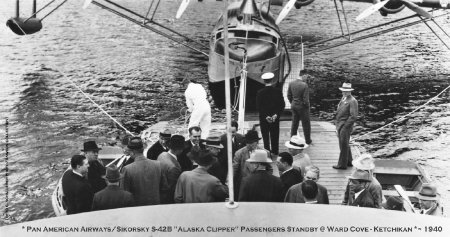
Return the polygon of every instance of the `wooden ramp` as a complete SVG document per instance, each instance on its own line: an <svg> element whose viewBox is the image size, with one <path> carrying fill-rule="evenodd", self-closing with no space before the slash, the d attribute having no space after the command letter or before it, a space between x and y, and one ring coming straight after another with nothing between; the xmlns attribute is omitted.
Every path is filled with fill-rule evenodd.
<svg viewBox="0 0 450 237"><path fill-rule="evenodd" d="M328 190L330 204L339 204L342 202L347 182L347 176L349 176L351 172L351 168L344 170L336 170L331 167L336 164L339 156L339 151L338 140L335 131L335 126L329 122L317 121L311 121L311 127L313 144L304 151L310 156L312 163L320 169L321 173L319 183L325 186ZM165 122L161 122L156 124L146 131L154 131L153 140L156 141L158 132L167 127L170 127L182 135L187 135L187 132L182 125L176 125ZM287 151L287 149L283 144L290 139L290 131L291 121L282 121L280 125L280 152ZM226 128L225 124L213 123L211 134L215 134L219 135L224 133ZM245 130L252 128L253 125L260 122L252 120L245 123ZM304 135L300 124L299 129L299 134ZM263 146L261 139L260 145ZM275 166L276 173L278 172Z"/></svg>

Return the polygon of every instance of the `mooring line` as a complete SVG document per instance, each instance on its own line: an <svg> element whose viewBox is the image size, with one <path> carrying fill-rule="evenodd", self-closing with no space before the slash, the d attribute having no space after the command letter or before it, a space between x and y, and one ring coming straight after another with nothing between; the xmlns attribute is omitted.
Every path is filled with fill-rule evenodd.
<svg viewBox="0 0 450 237"><path fill-rule="evenodd" d="M447 87L435 96L433 97L425 103L406 115L402 116L396 120L392 121L392 122L385 125L379 128L362 135L358 136L355 138L351 138L350 142L352 142L370 134L378 131L384 129L384 128L393 124L404 119L406 117L412 114L421 109L431 102L437 98L443 93L450 88L450 85Z"/></svg>
<svg viewBox="0 0 450 237"><path fill-rule="evenodd" d="M99 109L107 116L112 120L119 126L132 136L135 136L135 134L134 134L125 128L123 125L110 115L98 104L93 100L91 99L89 95L84 92L80 87L73 82L70 78L66 76L66 74L58 70L55 71L57 71L61 74L62 74L65 79L66 79L73 85L89 100Z"/></svg>

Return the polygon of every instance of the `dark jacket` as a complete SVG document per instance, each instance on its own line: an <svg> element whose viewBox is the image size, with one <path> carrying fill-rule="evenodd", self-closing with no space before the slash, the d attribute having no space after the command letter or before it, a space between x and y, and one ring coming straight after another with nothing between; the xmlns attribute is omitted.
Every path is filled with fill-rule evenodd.
<svg viewBox="0 0 450 237"><path fill-rule="evenodd" d="M290 187L303 181L303 177L301 171L295 168L292 168L292 169L280 175L280 178L284 186L283 196L284 198L284 196Z"/></svg>
<svg viewBox="0 0 450 237"><path fill-rule="evenodd" d="M293 203L305 203L305 200L301 190L301 183L293 185L286 194L284 201L284 202ZM316 197L317 203L318 204L329 204L328 192L326 188L320 184L316 183L318 187L318 193Z"/></svg>
<svg viewBox="0 0 450 237"><path fill-rule="evenodd" d="M264 171L257 171L251 174L247 177L243 179L240 189L239 196L239 201L258 202L283 202L283 185L279 177L274 176L263 170Z"/></svg>
<svg viewBox="0 0 450 237"><path fill-rule="evenodd" d="M134 200L132 194L129 192L124 190L118 186L114 185L108 185L106 188L96 193L93 200L92 209L93 211L100 210L114 209L115 208L130 207L134 206Z"/></svg>
<svg viewBox="0 0 450 237"><path fill-rule="evenodd" d="M242 134L236 133L235 137L236 138L232 139L232 154L233 158L236 151L246 146L245 138ZM227 152L227 134L223 134L220 138L221 142L224 147L222 150L222 152Z"/></svg>
<svg viewBox="0 0 450 237"><path fill-rule="evenodd" d="M168 151L168 149L164 148L159 141L155 143L148 149L147 154L147 158L153 160L157 160L158 156L163 152Z"/></svg>
<svg viewBox="0 0 450 237"><path fill-rule="evenodd" d="M271 86L267 86L257 92L256 102L256 106L259 113L260 118L264 118L264 119L268 116L272 116L277 113L278 120L285 107L285 103L283 95L281 90L277 88Z"/></svg>
<svg viewBox="0 0 450 237"><path fill-rule="evenodd" d="M67 215L80 213L87 212L91 210L93 198L94 194L90 185L88 181L83 177L77 174L73 173L73 170L69 170L64 173L62 180L62 187L64 195L63 199L67 207Z"/></svg>
<svg viewBox="0 0 450 237"><path fill-rule="evenodd" d="M309 91L307 83L306 83L301 80L295 80L291 82L290 81L288 88L288 92L287 97L289 101L291 104L291 108L297 109L298 108L305 108L309 107L310 102L309 101Z"/></svg>
<svg viewBox="0 0 450 237"><path fill-rule="evenodd" d="M167 152L163 152L158 156L158 160L161 164L161 171L167 179L168 189L166 192L162 192L161 195L161 203L164 204L170 204L174 203L174 195L177 182L182 172L181 167L177 159L175 159L172 155Z"/></svg>
<svg viewBox="0 0 450 237"><path fill-rule="evenodd" d="M103 178L106 173L106 169L102 164L101 165L99 160L95 160L93 161L89 161L88 173L87 175L89 183L90 184L93 191L95 193L105 188L106 186L106 182L104 178Z"/></svg>
<svg viewBox="0 0 450 237"><path fill-rule="evenodd" d="M179 164L180 164L182 172L186 171L190 171L194 169L193 164L193 162L187 155L191 150L193 146L191 141L190 140L186 140L185 143L183 152L178 156L177 156ZM203 151L205 148L206 147L202 144L200 144L200 147Z"/></svg>

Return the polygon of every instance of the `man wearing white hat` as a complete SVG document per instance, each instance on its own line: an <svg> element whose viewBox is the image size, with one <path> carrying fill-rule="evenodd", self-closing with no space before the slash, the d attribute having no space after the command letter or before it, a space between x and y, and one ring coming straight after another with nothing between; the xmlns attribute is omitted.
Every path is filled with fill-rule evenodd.
<svg viewBox="0 0 450 237"><path fill-rule="evenodd" d="M277 88L272 86L272 81L274 77L274 73L264 73L261 78L263 79L266 86L262 89L257 92L256 101L256 107L259 112L259 116L260 126L264 144L264 148L274 154L278 154L279 148L279 127L280 117L285 107L285 104L282 92L281 90Z"/></svg>
<svg viewBox="0 0 450 237"><path fill-rule="evenodd" d="M348 166L352 166L352 156L349 144L350 136L353 130L353 125L357 119L358 113L358 101L350 94L353 89L351 83L344 82L342 86L338 89L342 91L343 97L339 103L336 114L336 129L339 141L340 153L339 157L338 164L333 166L334 169L347 169Z"/></svg>
<svg viewBox="0 0 450 237"><path fill-rule="evenodd" d="M285 145L288 149L289 153L293 156L293 165L299 167L300 167L302 175L306 173L306 167L312 165L310 158L307 154L302 151L308 147L308 146L305 142L305 140L299 136L297 135L296 135L291 137L290 141L285 142Z"/></svg>
<svg viewBox="0 0 450 237"><path fill-rule="evenodd" d="M267 151L258 149L254 151L250 156L250 158L246 161L249 165L249 169L251 173L248 177L244 178L241 185L239 195L239 201L258 202L283 202L283 185L281 179L271 174L268 170L272 161L268 156Z"/></svg>

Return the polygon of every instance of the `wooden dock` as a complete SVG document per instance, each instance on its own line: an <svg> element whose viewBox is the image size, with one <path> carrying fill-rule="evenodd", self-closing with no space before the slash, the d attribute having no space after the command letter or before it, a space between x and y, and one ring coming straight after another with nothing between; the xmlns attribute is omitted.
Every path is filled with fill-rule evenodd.
<svg viewBox="0 0 450 237"><path fill-rule="evenodd" d="M336 170L331 167L336 164L339 156L339 150L338 139L335 132L335 126L329 122L319 121L311 121L311 136L313 143L304 152L310 156L312 163L320 169L320 178L318 182L323 185L328 189L330 204L340 204L342 201L347 181L346 177L350 175L352 169L342 170ZM281 121L280 126L279 152L288 151L284 144L284 143L290 139L290 131L291 121ZM185 128L183 129L181 125L174 125L167 122L160 122L148 129L151 131L155 131L154 138L155 142L157 139L157 133L165 127L173 129L182 135L187 135L187 132ZM225 132L226 124L221 124L213 123L211 133L219 135ZM259 123L258 121L252 120L245 122L245 130L252 128L253 125ZM299 134L304 135L300 123L299 130ZM275 167L276 176L278 172ZM261 139L260 145L263 146Z"/></svg>

